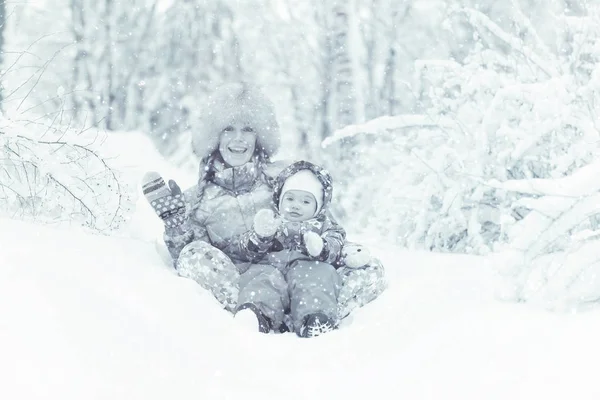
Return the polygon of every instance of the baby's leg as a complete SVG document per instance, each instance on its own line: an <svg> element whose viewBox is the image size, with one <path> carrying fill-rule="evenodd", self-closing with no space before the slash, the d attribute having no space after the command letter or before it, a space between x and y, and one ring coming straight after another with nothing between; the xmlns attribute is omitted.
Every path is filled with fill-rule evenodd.
<svg viewBox="0 0 600 400"><path fill-rule="evenodd" d="M287 290L287 284L283 275L278 269L270 265L255 264L250 266L246 272L240 276L240 289L238 301L239 308L246 304L251 304L257 307L260 312L271 322L271 326L274 330L280 327L284 319L284 312L289 306L289 298Z"/></svg>
<svg viewBox="0 0 600 400"><path fill-rule="evenodd" d="M327 263L312 261L296 261L292 265L287 273L288 288L291 302L290 309L295 331L299 333L306 318L309 314L322 313L337 325L337 300L341 285L341 278L337 273L334 267Z"/></svg>

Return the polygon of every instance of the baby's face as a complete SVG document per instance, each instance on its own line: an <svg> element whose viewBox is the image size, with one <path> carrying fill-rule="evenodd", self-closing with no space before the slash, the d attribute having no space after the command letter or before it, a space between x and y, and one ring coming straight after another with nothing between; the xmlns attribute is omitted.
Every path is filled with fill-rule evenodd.
<svg viewBox="0 0 600 400"><path fill-rule="evenodd" d="M315 213L317 205L316 200L312 194L308 192L300 190L289 190L284 193L281 203L280 213L287 221L298 222L307 220L313 217Z"/></svg>

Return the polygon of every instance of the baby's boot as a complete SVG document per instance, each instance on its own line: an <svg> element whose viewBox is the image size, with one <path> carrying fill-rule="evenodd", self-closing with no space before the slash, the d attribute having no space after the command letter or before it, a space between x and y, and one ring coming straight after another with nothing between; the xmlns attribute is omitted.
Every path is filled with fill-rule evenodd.
<svg viewBox="0 0 600 400"><path fill-rule="evenodd" d="M328 332L335 329L335 324L333 319L329 317L322 313L314 313L306 316L301 327L299 331L297 332L298 336L306 338L315 337Z"/></svg>

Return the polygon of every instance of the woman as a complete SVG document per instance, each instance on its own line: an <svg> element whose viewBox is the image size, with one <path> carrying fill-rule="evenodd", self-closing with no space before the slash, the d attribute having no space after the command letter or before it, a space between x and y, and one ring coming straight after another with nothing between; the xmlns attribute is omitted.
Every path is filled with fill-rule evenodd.
<svg viewBox="0 0 600 400"><path fill-rule="evenodd" d="M193 150L200 159L199 177L198 184L183 194L175 182L170 181L168 188L158 173L148 173L144 179L143 189L145 195L165 223L164 239L180 276L192 279L211 292L228 311L235 312L237 304L239 275L248 269L250 264L236 247L234 238L250 229L256 212L271 205L273 181L287 164L271 162L270 158L279 148L280 136L273 105L259 90L245 83L235 83L222 86L210 96L199 120L200 124L194 131L192 140ZM363 269L350 271L340 270L344 284L340 294L342 301L339 305L340 317L346 316L352 309L376 298L385 288L383 268L378 261Z"/></svg>

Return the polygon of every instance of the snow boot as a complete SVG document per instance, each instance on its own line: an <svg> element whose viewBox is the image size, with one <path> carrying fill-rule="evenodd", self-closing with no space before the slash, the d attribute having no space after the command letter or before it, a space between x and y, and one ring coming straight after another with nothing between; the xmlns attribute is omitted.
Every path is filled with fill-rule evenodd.
<svg viewBox="0 0 600 400"><path fill-rule="evenodd" d="M238 318L238 314L245 320L253 320L252 324L257 324L259 332L264 333L268 333L271 331L272 325L271 321L263 314L257 306L251 303L244 303L238 307L236 311L235 318Z"/></svg>
<svg viewBox="0 0 600 400"><path fill-rule="evenodd" d="M299 332L297 332L298 336L305 338L315 337L328 332L336 328L333 320L322 313L314 313L306 316Z"/></svg>

